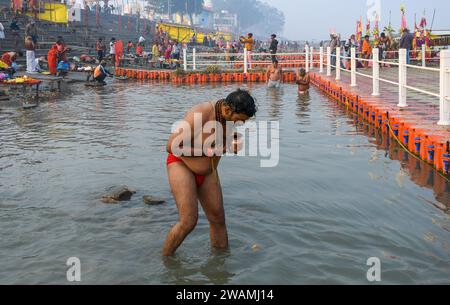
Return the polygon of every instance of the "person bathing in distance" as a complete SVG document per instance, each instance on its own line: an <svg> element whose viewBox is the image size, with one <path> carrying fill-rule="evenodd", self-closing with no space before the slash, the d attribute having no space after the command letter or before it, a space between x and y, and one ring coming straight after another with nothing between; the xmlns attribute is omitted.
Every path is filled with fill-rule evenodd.
<svg viewBox="0 0 450 305"><path fill-rule="evenodd" d="M277 59L275 59L272 64L268 67L266 74L267 74L268 87L271 88L280 88L282 80L283 80L283 72L281 66L279 66L279 63Z"/></svg>
<svg viewBox="0 0 450 305"><path fill-rule="evenodd" d="M310 85L310 78L309 73L307 73L305 69L301 68L297 73L297 80L296 82L298 86L298 94L300 95L304 95L309 93Z"/></svg>

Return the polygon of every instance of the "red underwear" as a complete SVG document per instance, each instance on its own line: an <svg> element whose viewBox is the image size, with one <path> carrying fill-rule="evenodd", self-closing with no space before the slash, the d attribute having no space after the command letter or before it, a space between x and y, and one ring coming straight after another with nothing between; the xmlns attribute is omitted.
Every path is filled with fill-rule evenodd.
<svg viewBox="0 0 450 305"><path fill-rule="evenodd" d="M167 159L166 163L167 165L168 166L173 163L183 162L182 160L174 155L169 153ZM194 174L197 186L200 187L204 182L206 178L205 176L201 175L196 175Z"/></svg>

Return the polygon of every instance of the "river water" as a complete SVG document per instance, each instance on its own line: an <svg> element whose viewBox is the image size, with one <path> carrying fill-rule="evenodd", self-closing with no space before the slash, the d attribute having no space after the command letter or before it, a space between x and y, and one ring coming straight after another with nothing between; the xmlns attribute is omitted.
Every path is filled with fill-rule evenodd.
<svg viewBox="0 0 450 305"><path fill-rule="evenodd" d="M238 85L207 85L175 87L169 84L119 82L101 89L75 87L74 92L41 104L38 108L26 110L13 106L0 106L0 284L66 284L66 262L69 257L78 257L81 262L81 279L84 284L339 284L367 284L367 260L374 256L381 260L382 284L450 283L450 220L448 209L450 198L450 187L424 164L410 160L392 143L385 145L352 117L316 90L312 90L310 99L298 99L295 86L286 85L279 91L268 90L262 85L241 85L250 89L260 105L257 120L280 121L280 162L276 168L260 168L260 158L225 158L220 166L231 248L227 253L213 253L210 248L208 224L202 211L198 225L173 258L163 259L159 253L169 228L177 221L177 211L168 186L165 165L165 145L171 125L191 106L201 101L218 99L235 89ZM98 201L108 187L125 184L138 191L131 201L117 205L106 205ZM164 206L146 206L141 199L143 195L151 195L168 201ZM429 177L422 184L420 175Z"/></svg>

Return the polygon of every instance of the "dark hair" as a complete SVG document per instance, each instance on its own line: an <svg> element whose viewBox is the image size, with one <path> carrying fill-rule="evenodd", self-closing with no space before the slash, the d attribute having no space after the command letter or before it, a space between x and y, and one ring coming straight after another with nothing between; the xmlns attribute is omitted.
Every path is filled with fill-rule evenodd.
<svg viewBox="0 0 450 305"><path fill-rule="evenodd" d="M365 39L369 39L368 38L370 39L370 36L368 34L367 36L366 34Z"/></svg>
<svg viewBox="0 0 450 305"><path fill-rule="evenodd" d="M251 118L254 117L257 111L255 100L247 90L237 89L237 90L228 95L224 103L231 108L235 113L240 114L244 114Z"/></svg>
<svg viewBox="0 0 450 305"><path fill-rule="evenodd" d="M277 34L275 34L270 35L274 38L278 37L275 35Z"/></svg>

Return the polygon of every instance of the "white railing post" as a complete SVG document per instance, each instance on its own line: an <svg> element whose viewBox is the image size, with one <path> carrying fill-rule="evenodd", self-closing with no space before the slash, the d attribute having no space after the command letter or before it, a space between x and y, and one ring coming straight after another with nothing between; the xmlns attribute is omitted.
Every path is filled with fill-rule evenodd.
<svg viewBox="0 0 450 305"><path fill-rule="evenodd" d="M324 72L324 48L322 47L320 47L320 66L319 70L320 68L319 72L322 73Z"/></svg>
<svg viewBox="0 0 450 305"><path fill-rule="evenodd" d="M186 48L183 48L183 65L184 71L187 71L187 52Z"/></svg>
<svg viewBox="0 0 450 305"><path fill-rule="evenodd" d="M309 59L310 61L310 54L309 56L310 51L309 47L306 46L305 49L305 71L308 72L309 72L310 68Z"/></svg>
<svg viewBox="0 0 450 305"><path fill-rule="evenodd" d="M327 47L327 76L331 76L332 75L331 70L331 47Z"/></svg>
<svg viewBox="0 0 450 305"><path fill-rule="evenodd" d="M341 49L342 48L338 47L336 49L336 80L339 81L341 80Z"/></svg>
<svg viewBox="0 0 450 305"><path fill-rule="evenodd" d="M196 48L193 48L193 70L196 70L197 69L196 64Z"/></svg>
<svg viewBox="0 0 450 305"><path fill-rule="evenodd" d="M314 68L314 47L311 47L310 50L310 70L313 70Z"/></svg>
<svg viewBox="0 0 450 305"><path fill-rule="evenodd" d="M399 52L399 102L398 107L406 107L408 106L406 101L407 95L406 87L407 83L407 66L406 68L407 60L407 50L405 49L400 49Z"/></svg>
<svg viewBox="0 0 450 305"><path fill-rule="evenodd" d="M373 91L372 95L375 96L380 96L380 69L379 50L378 48L374 48L373 51Z"/></svg>
<svg viewBox="0 0 450 305"><path fill-rule="evenodd" d="M247 74L248 72L248 55L247 50L248 49L244 48L244 73Z"/></svg>
<svg viewBox="0 0 450 305"><path fill-rule="evenodd" d="M443 125L447 126L450 125L450 50L442 50L440 53L440 120L437 125Z"/></svg>
<svg viewBox="0 0 450 305"><path fill-rule="evenodd" d="M425 67L426 67L426 46L424 43L422 46L422 66Z"/></svg>
<svg viewBox="0 0 450 305"><path fill-rule="evenodd" d="M351 87L355 87L357 86L356 79L356 49L357 48L353 47L351 49Z"/></svg>

